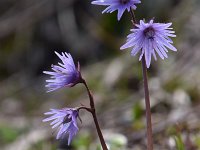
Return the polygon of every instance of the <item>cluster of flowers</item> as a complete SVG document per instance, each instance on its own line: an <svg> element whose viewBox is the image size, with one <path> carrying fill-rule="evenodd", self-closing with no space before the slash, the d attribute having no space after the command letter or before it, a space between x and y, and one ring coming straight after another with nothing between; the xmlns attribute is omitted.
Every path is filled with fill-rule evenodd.
<svg viewBox="0 0 200 150"><path fill-rule="evenodd" d="M142 52L139 58L140 61L142 59L143 55L145 56L146 64L147 68L149 68L151 63L151 56L153 55L154 59L157 60L156 54L155 52L163 59L168 57L167 54L168 51L167 48L173 51L177 51L175 47L172 45L173 41L168 37L176 37L175 32L169 27L173 24L171 23L154 23L154 20L151 20L147 23L140 19L139 24L135 24L135 28L130 30L132 33L127 36L127 42L120 48L121 50L132 47L131 55L135 56L138 52ZM135 10L136 6L134 5L141 3L141 1L139 0L97 0L92 2L92 4L100 5L104 5L109 6L101 13L107 12L108 14L108 12L112 13L113 11L118 10L118 20L120 20L125 10L129 11L133 11L131 9Z"/></svg>
<svg viewBox="0 0 200 150"><path fill-rule="evenodd" d="M48 84L46 86L48 89L47 93L58 89L64 87L71 87L77 84L82 82L82 78L81 76L79 64L77 69L75 65L73 59L70 54L66 53L62 53L62 55L58 54L60 53L55 52L57 56L61 59L62 63L59 62L58 65L53 65L51 66L53 71L44 71L43 73L50 75L51 75L51 79L46 81ZM61 109L50 109L50 111L45 113L45 115L53 115L43 120L44 122L51 121L52 129L59 127L59 131L58 131L56 139L58 139L63 138L65 134L68 134L68 145L69 145L72 139L76 134L78 131L77 120L78 116L78 112L79 112L77 108L65 108Z"/></svg>
<svg viewBox="0 0 200 150"><path fill-rule="evenodd" d="M163 59L168 57L167 55L168 49L176 52L176 48L172 45L173 41L169 37L176 37L175 32L170 27L173 23L154 23L154 20L150 20L147 24L144 20L140 20L138 24L136 22L133 29L131 29L131 33L127 36L127 42L120 48L121 50L132 47L131 55L135 56L136 54L141 53L139 59L140 61L144 56L146 63L146 67L149 68L151 63L151 57L153 56L155 60L157 60L156 53L157 53L159 57ZM77 69L74 63L73 59L70 54L66 53L58 54L60 53L55 52L57 56L61 59L62 63L58 63L58 65L52 65L52 71L44 71L45 74L51 75L51 79L45 81L48 83L46 86L49 92L56 90L63 87L72 87L78 83L82 83L82 75L81 77L79 63ZM44 115L53 115L43 120L44 122L51 121L52 128L59 127L59 130L57 134L57 139L62 138L66 134L68 134L68 146L74 136L78 131L77 121L78 115L78 108L64 108L59 110L55 109L49 109L51 110ZM139 0L94 0L91 4L99 5L103 5L108 6L103 12L108 12L112 13L113 11L118 10L118 14L117 17L119 21L126 10L131 11L136 9L136 5L142 2Z"/></svg>

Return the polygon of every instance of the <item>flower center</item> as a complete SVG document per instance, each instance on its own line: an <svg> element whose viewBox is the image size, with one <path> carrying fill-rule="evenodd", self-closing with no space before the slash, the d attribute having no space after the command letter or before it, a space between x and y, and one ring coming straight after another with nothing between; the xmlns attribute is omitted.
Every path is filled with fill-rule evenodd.
<svg viewBox="0 0 200 150"><path fill-rule="evenodd" d="M149 39L154 39L155 31L152 27L150 27L146 28L143 32L144 32L144 36Z"/></svg>
<svg viewBox="0 0 200 150"><path fill-rule="evenodd" d="M127 4L130 0L120 0L120 3L123 4Z"/></svg>
<svg viewBox="0 0 200 150"><path fill-rule="evenodd" d="M62 123L65 124L65 123L69 123L72 119L72 118L68 116L70 115L66 115L64 118Z"/></svg>

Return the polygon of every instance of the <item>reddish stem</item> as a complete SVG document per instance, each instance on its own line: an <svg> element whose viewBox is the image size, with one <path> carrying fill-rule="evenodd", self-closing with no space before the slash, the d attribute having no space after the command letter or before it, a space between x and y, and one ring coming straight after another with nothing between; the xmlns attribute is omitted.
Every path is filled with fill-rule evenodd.
<svg viewBox="0 0 200 150"><path fill-rule="evenodd" d="M147 133L147 150L153 150L153 141L152 130L151 115L150 101L149 94L148 84L147 71L146 65L145 56L143 56L142 61L142 66L143 76L144 92L145 96L146 112L146 117Z"/></svg>
<svg viewBox="0 0 200 150"><path fill-rule="evenodd" d="M92 94L88 87L88 86L85 80L83 78L83 83L85 86L86 87L90 102L91 111L94 121L98 135L101 143L101 145L103 149L104 150L108 150L108 149L105 142L104 138L99 125L97 117L95 108L94 99Z"/></svg>

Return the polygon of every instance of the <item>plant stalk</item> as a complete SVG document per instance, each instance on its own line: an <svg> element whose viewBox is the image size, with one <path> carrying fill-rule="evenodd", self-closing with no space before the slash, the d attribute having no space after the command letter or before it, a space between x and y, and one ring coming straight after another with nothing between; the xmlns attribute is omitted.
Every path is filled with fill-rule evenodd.
<svg viewBox="0 0 200 150"><path fill-rule="evenodd" d="M145 57L143 54L142 61L142 67L143 77L144 93L145 97L146 113L146 120L147 136L147 150L153 150L153 140L152 131L151 114L150 102L149 93L148 82L147 73L147 69L146 64ZM135 29L135 25L137 22L135 15L132 9L130 9L130 11L132 19L132 23L133 23Z"/></svg>
<svg viewBox="0 0 200 150"><path fill-rule="evenodd" d="M94 99L92 94L91 91L90 91L88 86L85 80L83 78L83 83L85 86L86 87L90 102L91 111L94 121L96 128L100 141L101 145L103 149L104 150L108 150L108 149L105 142L104 138L99 125L97 117L95 108Z"/></svg>
<svg viewBox="0 0 200 150"><path fill-rule="evenodd" d="M151 115L150 100L149 95L148 82L147 73L147 69L146 64L145 57L143 54L142 61L142 65L143 79L144 91L145 97L146 113L146 118L147 134L147 150L153 150L153 141L152 130Z"/></svg>

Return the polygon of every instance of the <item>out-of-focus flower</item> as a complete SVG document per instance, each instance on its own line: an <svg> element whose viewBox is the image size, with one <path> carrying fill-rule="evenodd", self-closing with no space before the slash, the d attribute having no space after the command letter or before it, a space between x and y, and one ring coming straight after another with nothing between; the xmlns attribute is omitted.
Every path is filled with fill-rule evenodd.
<svg viewBox="0 0 200 150"><path fill-rule="evenodd" d="M58 63L58 65L52 65L51 67L53 71L43 71L43 73L50 75L51 75L51 79L46 81L48 84L46 86L48 89L47 93L58 89L64 87L71 87L75 85L81 81L81 77L79 63L78 66L78 70L75 66L73 59L69 53L64 52L63 51L61 56L59 53L55 52L58 57L62 60L62 63Z"/></svg>
<svg viewBox="0 0 200 150"><path fill-rule="evenodd" d="M174 33L176 32L172 31L172 28L168 28L173 24L171 23L154 23L151 19L149 23L146 23L142 20L140 20L140 24L136 24L135 26L138 27L130 30L134 33L132 33L127 36L127 42L119 49L124 49L132 47L131 55L134 56L140 51L141 51L141 54L139 59L140 61L144 55L145 57L147 69L148 68L150 67L151 60L151 56L153 55L155 60L157 60L156 54L155 52L163 59L168 57L167 55L168 49L172 50L173 51L177 51L177 50L173 45L172 46L173 42L169 37L176 37L176 36Z"/></svg>
<svg viewBox="0 0 200 150"><path fill-rule="evenodd" d="M56 139L60 139L61 138L66 134L68 134L68 145L70 144L73 137L77 134L78 130L77 121L78 113L77 109L71 108L65 108L61 109L50 109L50 111L43 114L48 115L53 115L43 120L43 122L52 121L50 124L52 126L52 130L53 129L57 127L59 128L59 130L57 134Z"/></svg>
<svg viewBox="0 0 200 150"><path fill-rule="evenodd" d="M109 13L109 12L111 13L116 10L118 10L118 15L117 17L119 21L121 17L126 9L128 10L126 11L130 11L131 7L132 9L136 9L136 5L134 5L142 2L139 0L95 0L91 3L97 5L102 5L109 6L101 13L106 13L104 12Z"/></svg>

